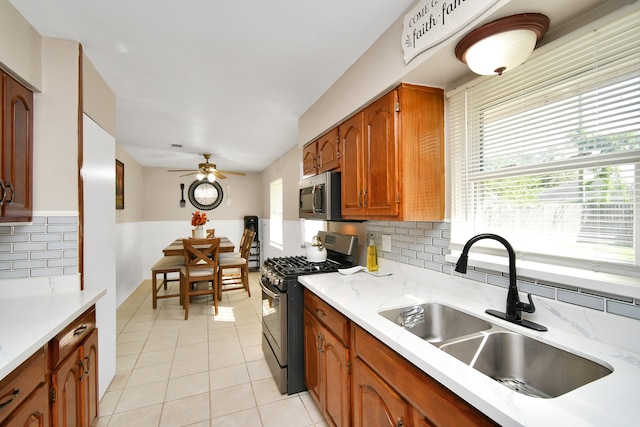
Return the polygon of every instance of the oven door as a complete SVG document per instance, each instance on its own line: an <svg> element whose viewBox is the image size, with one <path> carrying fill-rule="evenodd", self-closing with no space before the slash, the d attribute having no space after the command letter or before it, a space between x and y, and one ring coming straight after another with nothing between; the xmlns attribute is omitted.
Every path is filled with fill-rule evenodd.
<svg viewBox="0 0 640 427"><path fill-rule="evenodd" d="M287 363L287 295L269 283L267 279L261 278L260 282L262 290L262 314L263 334L274 354L280 366L285 367Z"/></svg>

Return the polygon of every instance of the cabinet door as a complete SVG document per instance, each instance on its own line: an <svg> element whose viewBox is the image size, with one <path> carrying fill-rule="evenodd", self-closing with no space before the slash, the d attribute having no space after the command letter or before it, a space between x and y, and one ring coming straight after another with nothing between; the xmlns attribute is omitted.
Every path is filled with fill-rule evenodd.
<svg viewBox="0 0 640 427"><path fill-rule="evenodd" d="M340 146L338 134L338 128L334 128L318 139L317 144L318 166L318 173L324 172L338 168L340 165L340 151L339 146Z"/></svg>
<svg viewBox="0 0 640 427"><path fill-rule="evenodd" d="M98 329L94 329L87 338L82 348L84 375L82 380L83 392L83 416L86 426L91 426L98 416L99 400L98 375Z"/></svg>
<svg viewBox="0 0 640 427"><path fill-rule="evenodd" d="M353 415L354 427L397 427L411 422L411 413L412 409L406 401L392 388L359 359L355 358L353 364L352 384L353 392Z"/></svg>
<svg viewBox="0 0 640 427"><path fill-rule="evenodd" d="M342 210L342 215L348 217L362 217L364 214L364 207L363 203L364 189L363 152L364 148L363 121L363 113L358 113L340 125L339 130L341 150L342 173L341 182Z"/></svg>
<svg viewBox="0 0 640 427"><path fill-rule="evenodd" d="M46 383L41 385L2 423L2 427L49 427L49 415L48 388Z"/></svg>
<svg viewBox="0 0 640 427"><path fill-rule="evenodd" d="M322 400L324 403L324 411L327 419L334 425L338 427L345 427L349 426L349 411L350 405L349 382L349 350L335 336L326 329L324 329L322 337L321 349L322 371Z"/></svg>
<svg viewBox="0 0 640 427"><path fill-rule="evenodd" d="M321 367L320 360L319 344L322 333L320 324L317 319L310 314L308 310L304 309L304 331L305 361L305 381L310 394L321 408L320 391L320 371Z"/></svg>
<svg viewBox="0 0 640 427"><path fill-rule="evenodd" d="M52 416L54 420L54 425L68 427L77 426L81 426L82 415L79 403L81 395L82 379L84 375L84 366L81 358L81 351L79 350L70 354L52 373L52 381L55 393L54 401L52 405Z"/></svg>
<svg viewBox="0 0 640 427"><path fill-rule="evenodd" d="M2 212L3 221L32 221L32 170L33 96L32 92L7 75L3 74L5 92L4 105L4 137L2 152L2 178L4 182L6 197L3 204Z"/></svg>
<svg viewBox="0 0 640 427"><path fill-rule="evenodd" d="M399 170L396 131L396 113L395 108L397 101L397 91L393 90L364 109L366 132L366 138L364 155L366 160L366 184L364 198L364 203L367 216L397 216L399 212Z"/></svg>
<svg viewBox="0 0 640 427"><path fill-rule="evenodd" d="M303 175L307 176L316 175L318 170L317 168L318 164L317 153L317 140L308 144L303 147Z"/></svg>

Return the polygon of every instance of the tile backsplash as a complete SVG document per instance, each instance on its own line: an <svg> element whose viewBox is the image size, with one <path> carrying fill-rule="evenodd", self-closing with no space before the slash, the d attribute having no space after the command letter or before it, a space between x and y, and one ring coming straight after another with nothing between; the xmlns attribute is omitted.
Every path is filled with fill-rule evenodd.
<svg viewBox="0 0 640 427"><path fill-rule="evenodd" d="M74 275L78 274L78 216L73 214L68 216L34 216L32 224L24 224L0 225L0 280L53 276Z"/></svg>
<svg viewBox="0 0 640 427"><path fill-rule="evenodd" d="M449 222L425 222L367 221L367 232L373 234L379 256L402 263L412 265L446 274L459 274L453 272L453 264L445 260L445 256L450 253L449 248L451 229ZM518 277L518 288L523 292L596 310L640 320L640 299L619 295L605 294L558 283L545 283L534 278ZM466 278L491 285L507 288L509 284L508 276L500 272L477 268L469 267ZM382 235L391 235L391 251L382 251Z"/></svg>

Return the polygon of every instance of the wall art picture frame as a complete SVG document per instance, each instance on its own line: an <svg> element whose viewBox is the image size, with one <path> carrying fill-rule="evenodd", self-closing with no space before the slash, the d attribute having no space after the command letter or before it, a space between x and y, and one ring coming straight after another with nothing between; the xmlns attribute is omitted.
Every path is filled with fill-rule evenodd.
<svg viewBox="0 0 640 427"><path fill-rule="evenodd" d="M115 193L116 209L120 210L124 209L124 163L116 159L115 162L116 179L115 182Z"/></svg>

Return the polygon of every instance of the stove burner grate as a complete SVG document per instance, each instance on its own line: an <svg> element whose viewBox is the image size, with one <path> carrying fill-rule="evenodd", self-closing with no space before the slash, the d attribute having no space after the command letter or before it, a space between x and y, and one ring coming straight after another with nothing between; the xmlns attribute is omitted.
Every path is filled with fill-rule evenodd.
<svg viewBox="0 0 640 427"><path fill-rule="evenodd" d="M275 270L284 275L300 275L318 273L335 272L343 266L338 262L329 259L322 262L309 262L305 257L299 256L292 256L288 257L277 258L269 260Z"/></svg>

